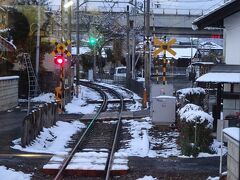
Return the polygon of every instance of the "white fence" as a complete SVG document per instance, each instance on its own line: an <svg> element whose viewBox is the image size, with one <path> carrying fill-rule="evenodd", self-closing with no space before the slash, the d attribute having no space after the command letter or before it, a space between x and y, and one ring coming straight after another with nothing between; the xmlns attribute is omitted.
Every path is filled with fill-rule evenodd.
<svg viewBox="0 0 240 180"><path fill-rule="evenodd" d="M19 76L8 76L4 77L0 77L0 111L4 111L11 108L15 106L17 106L18 102L18 82Z"/></svg>

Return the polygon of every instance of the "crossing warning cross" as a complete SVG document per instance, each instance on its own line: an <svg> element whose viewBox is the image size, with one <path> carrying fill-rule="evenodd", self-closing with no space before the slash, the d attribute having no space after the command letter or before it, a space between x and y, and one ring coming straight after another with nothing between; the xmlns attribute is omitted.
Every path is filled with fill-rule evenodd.
<svg viewBox="0 0 240 180"><path fill-rule="evenodd" d="M158 54L163 51L165 55L166 51L167 51L174 56L176 55L176 53L171 47L174 43L175 45L176 39L171 39L170 41L166 42L165 41L163 42L160 40L156 38L154 38L154 44L155 46L159 46L159 48L154 51L153 54L154 57L157 57Z"/></svg>
<svg viewBox="0 0 240 180"><path fill-rule="evenodd" d="M71 55L71 53L66 49L69 44L70 46L71 42L72 41L68 40L67 41L63 43L59 43L54 40L53 39L52 44L54 44L56 47L56 49L51 52L52 56L54 57L58 54L62 54L62 55L64 54L68 57L72 56Z"/></svg>

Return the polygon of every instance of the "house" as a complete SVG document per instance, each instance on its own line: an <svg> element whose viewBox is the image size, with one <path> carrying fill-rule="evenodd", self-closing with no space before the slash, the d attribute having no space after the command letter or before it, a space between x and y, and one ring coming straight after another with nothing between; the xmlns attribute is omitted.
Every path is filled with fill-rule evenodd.
<svg viewBox="0 0 240 180"><path fill-rule="evenodd" d="M206 28L220 28L223 30L224 46L223 55L224 59L222 64L217 65L211 69L208 73L200 77L196 81L200 84L206 86L214 84L217 89L217 99L216 110L215 115L215 119L220 119L221 110L223 113L223 119L229 118L233 119L237 121L234 126L238 124L239 126L240 116L240 53L239 46L240 38L239 34L240 30L240 0L230 0L232 1L227 1L221 6L215 9L195 20L193 24L194 29L200 30ZM220 106L222 102L223 106Z"/></svg>

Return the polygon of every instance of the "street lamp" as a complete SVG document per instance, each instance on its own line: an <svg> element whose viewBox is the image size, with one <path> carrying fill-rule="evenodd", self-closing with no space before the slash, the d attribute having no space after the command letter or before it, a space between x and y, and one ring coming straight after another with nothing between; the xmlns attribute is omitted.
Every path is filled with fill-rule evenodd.
<svg viewBox="0 0 240 180"><path fill-rule="evenodd" d="M76 16L77 22L77 27L76 31L77 35L77 53L76 68L76 92L77 90L76 95L77 99L78 97L79 88L78 90L79 81L79 56L80 58L79 53L80 53L79 50L80 45L79 42L80 41L79 34L79 14L78 10L80 6L79 5L79 0L77 0L77 9L76 13L77 12ZM63 7L67 8L73 5L73 1L71 0L69 1L63 5L65 6ZM85 3L85 2L81 4L81 5Z"/></svg>
<svg viewBox="0 0 240 180"><path fill-rule="evenodd" d="M77 89L76 96L78 99L78 95L79 89L78 91L79 81L79 61L80 57L79 55L80 51L79 53L80 44L79 29L79 8L87 2L88 1L85 1L80 4L79 1L80 0L77 0L76 3L77 3L76 8L76 22L77 20L76 25L76 33L77 41L76 39L77 43L77 48L76 55L77 53L76 68L76 85ZM64 7L69 7L73 5L73 1L71 0L69 1L65 4L64 3Z"/></svg>
<svg viewBox="0 0 240 180"><path fill-rule="evenodd" d="M73 1L69 1L62 6L66 9L67 9L73 5Z"/></svg>

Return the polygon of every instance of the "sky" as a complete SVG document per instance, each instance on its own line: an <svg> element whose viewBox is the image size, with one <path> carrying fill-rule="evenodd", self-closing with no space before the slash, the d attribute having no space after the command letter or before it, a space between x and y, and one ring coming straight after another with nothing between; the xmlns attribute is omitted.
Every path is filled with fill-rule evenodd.
<svg viewBox="0 0 240 180"><path fill-rule="evenodd" d="M164 8L183 9L200 9L205 10L210 9L214 7L218 6L224 1L222 0L150 0L151 4L151 6L155 8L157 7L156 4L158 4L160 8ZM94 6L96 7L105 5L106 6L110 6L113 4L106 2L102 3L101 0L98 1L100 1L99 3L97 2L91 3L90 1L92 0L89 0L88 6ZM61 0L48 0L50 1L52 5L59 5L61 4ZM120 7L125 6L127 5L123 3L119 3L114 5L116 6L114 7ZM139 6L139 7L143 4L143 0L137 0L137 6ZM113 2L129 2L129 0L113 0ZM79 0L80 4L84 1L83 0ZM74 3L76 3L76 0L74 0ZM97 0L93 0L95 1Z"/></svg>

